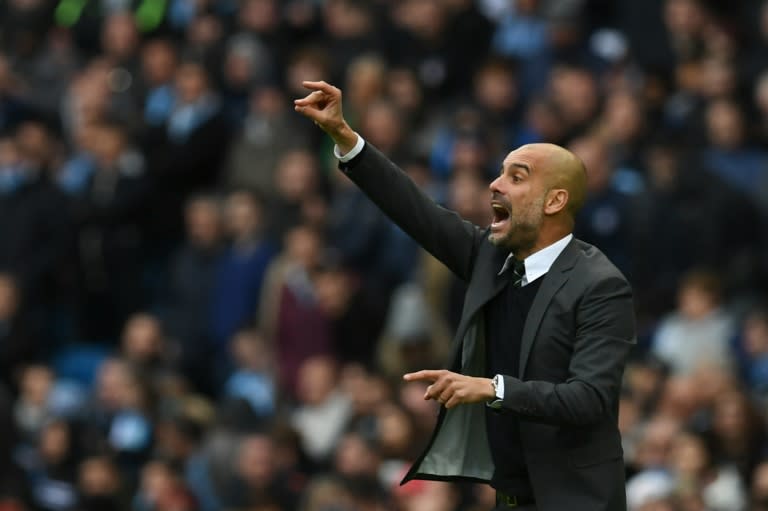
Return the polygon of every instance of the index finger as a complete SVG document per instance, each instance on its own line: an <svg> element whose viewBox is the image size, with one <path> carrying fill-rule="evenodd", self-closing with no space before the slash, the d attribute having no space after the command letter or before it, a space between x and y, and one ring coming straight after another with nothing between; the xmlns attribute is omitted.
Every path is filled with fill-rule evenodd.
<svg viewBox="0 0 768 511"><path fill-rule="evenodd" d="M302 84L305 88L312 90L318 90L326 93L332 95L336 93L336 88L324 81L303 81Z"/></svg>
<svg viewBox="0 0 768 511"><path fill-rule="evenodd" d="M422 370L417 372L404 374L403 378L407 381L424 381L433 382L440 378L440 376L444 374L446 370Z"/></svg>
<svg viewBox="0 0 768 511"><path fill-rule="evenodd" d="M310 93L303 98L293 100L295 104L300 106L304 106L308 105L312 103L317 103L323 100L323 92L317 90Z"/></svg>

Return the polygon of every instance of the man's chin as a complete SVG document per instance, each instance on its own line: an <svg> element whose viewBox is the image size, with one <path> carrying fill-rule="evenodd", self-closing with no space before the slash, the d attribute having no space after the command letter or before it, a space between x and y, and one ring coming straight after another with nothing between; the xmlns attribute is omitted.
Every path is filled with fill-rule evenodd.
<svg viewBox="0 0 768 511"><path fill-rule="evenodd" d="M488 238L491 243L496 246L502 248L507 248L509 241L509 234L505 232L491 232Z"/></svg>
<svg viewBox="0 0 768 511"><path fill-rule="evenodd" d="M513 252L520 250L525 247L533 246L535 240L520 239L520 237L508 231L501 231L499 232L491 232L488 238L491 244L506 251Z"/></svg>

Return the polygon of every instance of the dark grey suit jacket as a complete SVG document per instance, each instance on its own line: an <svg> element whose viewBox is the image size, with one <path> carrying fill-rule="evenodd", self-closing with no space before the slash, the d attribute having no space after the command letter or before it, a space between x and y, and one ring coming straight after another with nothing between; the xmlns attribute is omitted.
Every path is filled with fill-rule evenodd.
<svg viewBox="0 0 768 511"><path fill-rule="evenodd" d="M505 395L500 413L514 413L520 420L520 439L523 450L539 511L626 511L624 471L620 434L617 427L619 394L626 358L636 339L631 288L622 274L597 248L575 239L567 245L544 278L524 324L518 378L505 376ZM508 254L488 241L488 229L479 228L429 200L408 177L374 147L368 144L352 161L339 166L391 219L468 284L461 321L455 337L452 370L479 377L485 374L485 330L482 308L504 285L497 275ZM427 448L403 480L417 479L489 481L494 471L485 431L485 404L481 403L441 410L437 427Z"/></svg>

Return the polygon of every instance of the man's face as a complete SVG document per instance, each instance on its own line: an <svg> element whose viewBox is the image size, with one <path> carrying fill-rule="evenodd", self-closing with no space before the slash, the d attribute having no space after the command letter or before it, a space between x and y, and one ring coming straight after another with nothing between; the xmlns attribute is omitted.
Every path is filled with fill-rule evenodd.
<svg viewBox="0 0 768 511"><path fill-rule="evenodd" d="M504 161L500 175L489 186L492 193L491 204L493 215L489 239L493 244L513 251L530 249L536 244L544 214L543 210L546 191L543 170L537 163L541 160L535 149L525 146L510 153Z"/></svg>

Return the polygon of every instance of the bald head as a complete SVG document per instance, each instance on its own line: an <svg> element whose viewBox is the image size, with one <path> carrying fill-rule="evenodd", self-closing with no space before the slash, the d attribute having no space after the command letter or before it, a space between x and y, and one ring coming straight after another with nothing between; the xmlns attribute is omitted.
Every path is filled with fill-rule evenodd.
<svg viewBox="0 0 768 511"><path fill-rule="evenodd" d="M510 250L520 257L524 257L557 241L573 231L576 213L584 202L586 183L585 169L581 160L571 152L554 144L539 143L525 145L513 151L505 158L499 177L490 184L492 195L491 206L493 213L493 221L490 227L489 241Z"/></svg>
<svg viewBox="0 0 768 511"><path fill-rule="evenodd" d="M527 154L535 161L535 170L540 173L547 190L562 189L566 191L568 195L566 210L573 218L583 205L586 193L586 170L582 160L572 152L560 146L549 143L535 143L522 146L514 151L510 155Z"/></svg>

